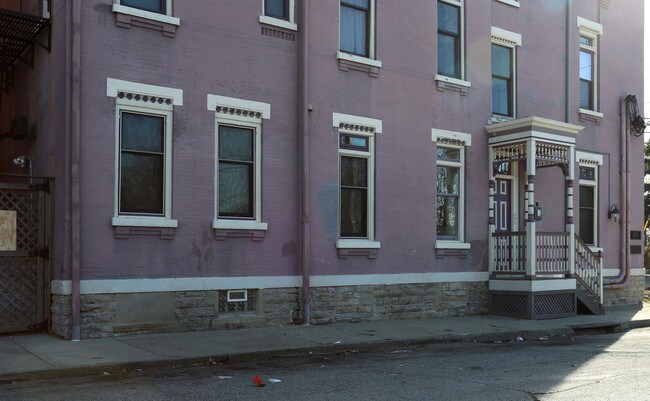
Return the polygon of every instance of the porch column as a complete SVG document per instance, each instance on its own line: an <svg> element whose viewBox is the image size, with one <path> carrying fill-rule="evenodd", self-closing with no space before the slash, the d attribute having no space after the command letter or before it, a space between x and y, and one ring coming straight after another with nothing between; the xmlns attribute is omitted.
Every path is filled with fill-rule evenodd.
<svg viewBox="0 0 650 401"><path fill-rule="evenodd" d="M488 164L489 186L488 195L489 193L488 206L488 224L489 228L488 239L488 262L489 272L492 273L495 268L495 243L493 235L496 230L495 215L494 204L495 188L494 165L495 153L494 148L490 146L488 149Z"/></svg>
<svg viewBox="0 0 650 401"><path fill-rule="evenodd" d="M536 170L536 142L533 138L527 141L526 158L527 184L526 192L527 196L527 203L526 207L527 211L526 222L526 275L533 278L536 274L536 233L535 206L534 185Z"/></svg>
<svg viewBox="0 0 650 401"><path fill-rule="evenodd" d="M566 187L566 227L565 229L569 236L568 240L567 261L569 274L573 277L575 274L575 231L573 207L574 203L573 193L573 189L575 173L575 147L570 145L568 153L568 162L567 173L565 177Z"/></svg>

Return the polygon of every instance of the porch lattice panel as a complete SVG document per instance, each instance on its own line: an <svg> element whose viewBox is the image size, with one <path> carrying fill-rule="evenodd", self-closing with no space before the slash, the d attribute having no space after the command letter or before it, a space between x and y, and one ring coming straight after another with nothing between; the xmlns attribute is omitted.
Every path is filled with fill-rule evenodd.
<svg viewBox="0 0 650 401"><path fill-rule="evenodd" d="M37 257L12 257L0 259L0 332L6 332L24 330L38 322L38 303L39 297L38 290L39 268Z"/></svg>

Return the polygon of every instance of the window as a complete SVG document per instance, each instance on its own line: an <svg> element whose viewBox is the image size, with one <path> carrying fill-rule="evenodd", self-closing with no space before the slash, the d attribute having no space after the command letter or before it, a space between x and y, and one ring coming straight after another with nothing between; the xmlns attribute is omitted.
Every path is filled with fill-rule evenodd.
<svg viewBox="0 0 650 401"><path fill-rule="evenodd" d="M176 227L176 221L171 219L171 191L173 106L182 106L182 90L136 83L107 78L107 95L116 99L116 163L115 212L112 221L114 226Z"/></svg>
<svg viewBox="0 0 650 401"><path fill-rule="evenodd" d="M375 30L374 5L375 0L341 0L340 5L340 50L351 55L355 55L360 57L374 59L374 34Z"/></svg>
<svg viewBox="0 0 650 401"><path fill-rule="evenodd" d="M270 118L270 104L214 95L208 95L208 109L215 112L215 214L212 227L219 230L267 230L268 225L262 221L262 170L261 166L262 148L262 120Z"/></svg>
<svg viewBox="0 0 650 401"><path fill-rule="evenodd" d="M116 15L116 25L125 28L130 28L134 25L147 28L158 30L165 36L174 37L176 33L176 27L180 25L180 19L172 16L172 0L116 0L112 6L112 10Z"/></svg>
<svg viewBox="0 0 650 401"><path fill-rule="evenodd" d="M602 25L582 18L578 17L578 26L580 31L579 42L579 105L581 113L592 114L598 110L597 95L598 73L597 67L598 61L597 55L598 43L598 37L602 32Z"/></svg>
<svg viewBox="0 0 650 401"><path fill-rule="evenodd" d="M493 27L492 28L491 62L492 78L492 114L498 118L515 118L516 102L516 77L515 70L516 62L515 47L521 45L521 35Z"/></svg>
<svg viewBox="0 0 650 401"><path fill-rule="evenodd" d="M438 0L437 5L438 45L438 74L458 79L463 79L463 58L464 54L463 29L463 2L451 0Z"/></svg>
<svg viewBox="0 0 650 401"><path fill-rule="evenodd" d="M131 7L143 10L157 13L162 14L166 14L167 6L167 0L120 0L120 4L124 6Z"/></svg>
<svg viewBox="0 0 650 401"><path fill-rule="evenodd" d="M294 31L297 31L297 25L295 22L295 0L262 0L262 14L259 18L260 23L274 26Z"/></svg>
<svg viewBox="0 0 650 401"><path fill-rule="evenodd" d="M337 248L359 248L376 249L380 247L379 243L375 242L374 221L375 217L374 184L374 152L375 134L381 131L381 121L362 117L334 113L333 118L334 127L338 128L339 142L338 148L339 158L339 240L337 244Z"/></svg>
<svg viewBox="0 0 650 401"><path fill-rule="evenodd" d="M579 229L578 233L584 242L592 247L596 247L598 244L598 184L599 179L598 168L602 163L603 159L602 155L577 151L576 156L579 163Z"/></svg>
<svg viewBox="0 0 650 401"><path fill-rule="evenodd" d="M436 248L469 249L469 244L465 242L464 228L465 210L465 147L471 145L471 136L468 134L436 129L432 129L432 140L437 143L436 152Z"/></svg>

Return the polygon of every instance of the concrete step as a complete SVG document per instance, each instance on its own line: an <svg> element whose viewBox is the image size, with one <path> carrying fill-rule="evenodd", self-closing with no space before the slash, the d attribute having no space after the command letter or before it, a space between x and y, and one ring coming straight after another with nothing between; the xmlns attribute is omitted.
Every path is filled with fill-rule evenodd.
<svg viewBox="0 0 650 401"><path fill-rule="evenodd" d="M584 289L581 285L577 285L577 292L576 290L578 305L578 312L589 314L598 315L602 315L605 313L603 305L590 293Z"/></svg>

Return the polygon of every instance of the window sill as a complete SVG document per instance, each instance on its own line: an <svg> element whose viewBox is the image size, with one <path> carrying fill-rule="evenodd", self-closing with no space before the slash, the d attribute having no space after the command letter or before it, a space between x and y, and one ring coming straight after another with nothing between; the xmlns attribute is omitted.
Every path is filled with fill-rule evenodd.
<svg viewBox="0 0 650 401"><path fill-rule="evenodd" d="M177 220L158 217L131 217L120 216L112 218L111 223L114 228L114 237L117 239L127 239L134 235L158 236L162 239L168 240L174 237L175 230L178 226Z"/></svg>
<svg viewBox="0 0 650 401"><path fill-rule="evenodd" d="M249 238L255 242L262 242L265 236L265 233L268 229L268 224L266 223L248 220L233 220L215 219L212 223L212 227L215 231L215 240L223 241L229 238Z"/></svg>
<svg viewBox="0 0 650 401"><path fill-rule="evenodd" d="M466 250L471 249L471 244L458 241L436 241L435 244L435 248L438 249L459 249Z"/></svg>
<svg viewBox="0 0 650 401"><path fill-rule="evenodd" d="M383 66L381 61L359 56L354 55L344 52L338 51L336 56L339 64L339 70L343 71L354 70L365 72L367 72L370 77L377 77L379 74L379 69Z"/></svg>
<svg viewBox="0 0 650 401"><path fill-rule="evenodd" d="M488 122L488 125L500 123L513 121L515 119L514 117L502 116L493 115Z"/></svg>
<svg viewBox="0 0 650 401"><path fill-rule="evenodd" d="M260 23L276 27L293 31L297 31L298 27L296 23L276 18L263 15L259 15L259 21Z"/></svg>
<svg viewBox="0 0 650 401"><path fill-rule="evenodd" d="M604 116L603 113L598 112L591 110L579 108L578 110L579 116L579 120L582 121L589 121L593 122L597 125L600 125Z"/></svg>
<svg viewBox="0 0 650 401"><path fill-rule="evenodd" d="M442 240L440 241L436 241L434 246L436 253L436 258L442 258L445 256L458 256L462 259L466 258L469 253L471 248L471 244L458 241L449 240L449 241Z"/></svg>
<svg viewBox="0 0 650 401"><path fill-rule="evenodd" d="M450 90L459 92L462 95L467 95L472 84L468 81L437 74L436 73L435 78L437 89L441 91Z"/></svg>
<svg viewBox="0 0 650 401"><path fill-rule="evenodd" d="M514 7L519 8L520 6L520 2L515 0L497 0L497 1Z"/></svg>
<svg viewBox="0 0 650 401"><path fill-rule="evenodd" d="M180 24L180 18L169 16L125 6L118 4L113 4L112 10L116 15L116 26L129 29L132 25L161 31L163 36L171 37L175 37L176 33L176 29Z"/></svg>
<svg viewBox="0 0 650 401"><path fill-rule="evenodd" d="M371 259L375 259L380 248L381 247L380 242L360 239L341 239L336 242L339 258L346 258L350 256L365 256Z"/></svg>
<svg viewBox="0 0 650 401"><path fill-rule="evenodd" d="M588 246L591 251L596 254L600 253L602 255L604 251L604 248L600 247L592 246Z"/></svg>

